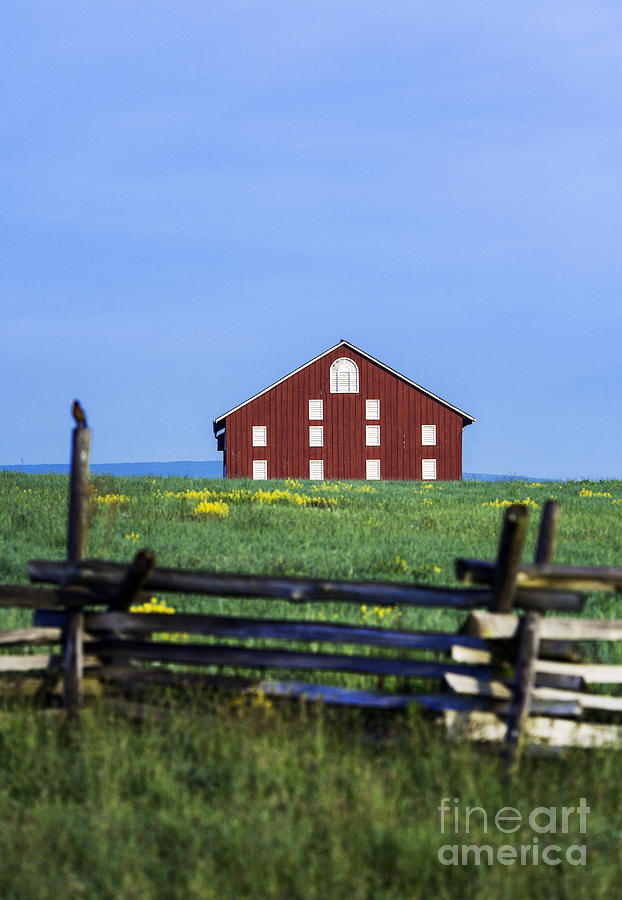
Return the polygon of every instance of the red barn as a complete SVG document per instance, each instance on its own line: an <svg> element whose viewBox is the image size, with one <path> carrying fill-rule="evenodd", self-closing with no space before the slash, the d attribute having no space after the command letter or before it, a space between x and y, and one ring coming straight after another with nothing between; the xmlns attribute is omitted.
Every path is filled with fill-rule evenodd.
<svg viewBox="0 0 622 900"><path fill-rule="evenodd" d="M327 479L458 480L462 478L462 429L475 421L473 417L432 393L346 341L342 341L254 396L217 418L213 424L219 450L224 452L224 473L227 477Z"/></svg>

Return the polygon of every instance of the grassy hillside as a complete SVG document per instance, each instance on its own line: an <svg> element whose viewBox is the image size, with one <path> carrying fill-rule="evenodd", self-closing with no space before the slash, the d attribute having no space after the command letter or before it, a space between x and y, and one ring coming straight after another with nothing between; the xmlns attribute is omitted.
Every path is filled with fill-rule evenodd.
<svg viewBox="0 0 622 900"><path fill-rule="evenodd" d="M533 510L530 537L535 541L537 509L551 495L561 500L564 510L558 556L564 563L580 555L582 562L614 558L622 540L616 533L622 499L621 481L541 483L513 482L266 482L99 476L91 477L93 496L89 555L130 558L136 543L153 546L163 564L198 565L213 567L357 577L378 577L390 567L388 557L403 550L408 570L396 573L408 581L417 567L439 561L448 567L443 580L452 577L452 556L462 553L490 555L495 553L500 517L499 505L507 500L528 501ZM8 565L20 565L19 554L62 555L65 534L67 477L62 475L27 475L1 471L0 476L0 532L17 556ZM194 513L202 499L223 501L228 507L228 515ZM1 557L6 572L7 557Z"/></svg>
<svg viewBox="0 0 622 900"><path fill-rule="evenodd" d="M571 753L562 759L526 759L519 783L510 785L496 757L475 746L453 744L416 713L378 717L220 696L207 703L193 697L137 724L103 707L85 712L77 726L60 728L47 714L24 710L3 715L0 727L0 852L0 896L18 898L64 896L196 898L251 897L382 898L528 896L604 898L617 893L622 779L618 753ZM139 547L152 547L161 565L266 573L454 584L454 556L494 557L504 500L529 500L532 510L526 559L533 555L540 506L552 495L564 504L557 561L575 564L619 565L622 557L622 483L469 483L459 484L232 482L97 476L93 478L89 556L129 560ZM0 582L24 581L28 558L61 558L64 554L67 476L0 474ZM532 850L526 864L442 866L436 854L446 843L533 844L536 835L540 845L586 843L586 866L534 864ZM509 837L493 826L495 812L513 805L526 818L533 807L577 806L583 796L591 808L585 835L572 823L568 834L537 834L526 824ZM243 609L253 614L333 617L333 604L292 609L280 602L166 596L177 609ZM378 612L353 606L346 614L353 620L401 626L453 627L461 618L451 611ZM441 834L438 808L443 797L488 811L487 831L476 816L469 834ZM590 614L622 617L622 605L615 594L592 594L588 604ZM2 628L28 623L28 612L0 611Z"/></svg>

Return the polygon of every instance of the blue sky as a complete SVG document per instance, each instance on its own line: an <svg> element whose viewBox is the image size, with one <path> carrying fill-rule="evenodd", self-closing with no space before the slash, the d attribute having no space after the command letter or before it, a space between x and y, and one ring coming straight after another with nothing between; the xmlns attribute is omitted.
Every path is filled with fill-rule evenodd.
<svg viewBox="0 0 622 900"><path fill-rule="evenodd" d="M93 462L216 458L212 419L344 338L477 418L464 433L464 470L566 478L622 476L621 354L622 194L622 6L617 2L469 2L234 2L20 2L1 11L3 97L0 142L2 256L0 305L2 402L0 464L67 461L72 399L79 396L93 425Z"/></svg>

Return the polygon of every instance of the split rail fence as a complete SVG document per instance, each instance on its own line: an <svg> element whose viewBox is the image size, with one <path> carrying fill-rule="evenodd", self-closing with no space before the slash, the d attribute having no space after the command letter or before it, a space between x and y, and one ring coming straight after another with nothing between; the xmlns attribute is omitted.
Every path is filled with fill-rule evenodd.
<svg viewBox="0 0 622 900"><path fill-rule="evenodd" d="M442 719L451 734L502 743L511 766L516 766L523 745L596 747L621 745L622 695L603 693L602 685L622 685L622 666L583 662L579 652L581 642L622 641L622 621L580 619L585 590L622 590L622 569L565 567L552 564L561 507L553 500L543 509L534 564L521 563L527 525L528 507L516 503L506 509L495 562L458 559L455 568L464 588L258 576L160 568L150 550L141 550L130 564L84 559L86 545L90 432L84 424L73 429L66 561L35 560L27 564L31 585L0 585L0 606L34 609L33 627L0 632L0 647L28 649L28 653L0 653L0 690L46 695L60 684L64 706L74 712L82 703L85 690L118 688L129 696L164 685L200 685L293 698L380 709L399 709L415 703ZM467 614L458 633L402 630L284 618L258 618L241 615L130 613L130 605L144 603L155 591L218 597L270 598L300 605L323 603L430 608L447 607ZM373 680L366 688L331 684L327 673L346 673ZM297 680L304 673L314 673L310 682ZM47 649L39 654L31 652L36 644ZM190 640L175 641L180 633Z"/></svg>

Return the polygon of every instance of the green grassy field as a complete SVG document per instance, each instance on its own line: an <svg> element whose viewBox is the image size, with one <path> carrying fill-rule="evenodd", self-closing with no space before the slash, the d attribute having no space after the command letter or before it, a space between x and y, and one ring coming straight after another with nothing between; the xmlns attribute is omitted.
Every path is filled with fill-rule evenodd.
<svg viewBox="0 0 622 900"><path fill-rule="evenodd" d="M349 898L610 897L617 891L622 825L618 798L622 791L619 756L616 752L568 753L564 758L523 760L519 782L509 784L497 756L476 746L454 744L418 714L375 716L220 696L207 702L192 696L137 724L104 706L86 710L78 723L62 727L46 713L26 709L4 713L0 731L0 853L1 898L87 897L188 898L254 897ZM454 557L494 558L505 499L532 505L526 558L532 558L540 508L551 495L563 502L563 513L556 560L568 564L619 565L622 555L622 483L343 483L228 482L98 476L92 479L89 556L129 561L139 547L154 549L159 565L261 573L454 584ZM0 473L0 582L26 582L26 560L64 557L67 477ZM532 849L525 864L442 866L437 853L444 844L530 845L556 843L562 848L562 864L534 863ZM526 817L534 807L577 806L583 796L590 807L586 834L579 834L573 818L568 834L537 834L525 823L509 837L493 826L496 810L512 805ZM177 610L212 611L243 610L249 614L332 619L339 609L333 603L292 608L278 601L166 596ZM380 611L351 606L339 619L399 627L454 628L462 617L451 611ZM469 834L440 832L441 798L460 798L459 808L481 806L488 814L487 831L476 815ZM615 594L590 594L585 615L622 617L622 603ZM0 610L2 628L29 624L28 611ZM572 865L563 854L568 846L586 844L586 865Z"/></svg>

